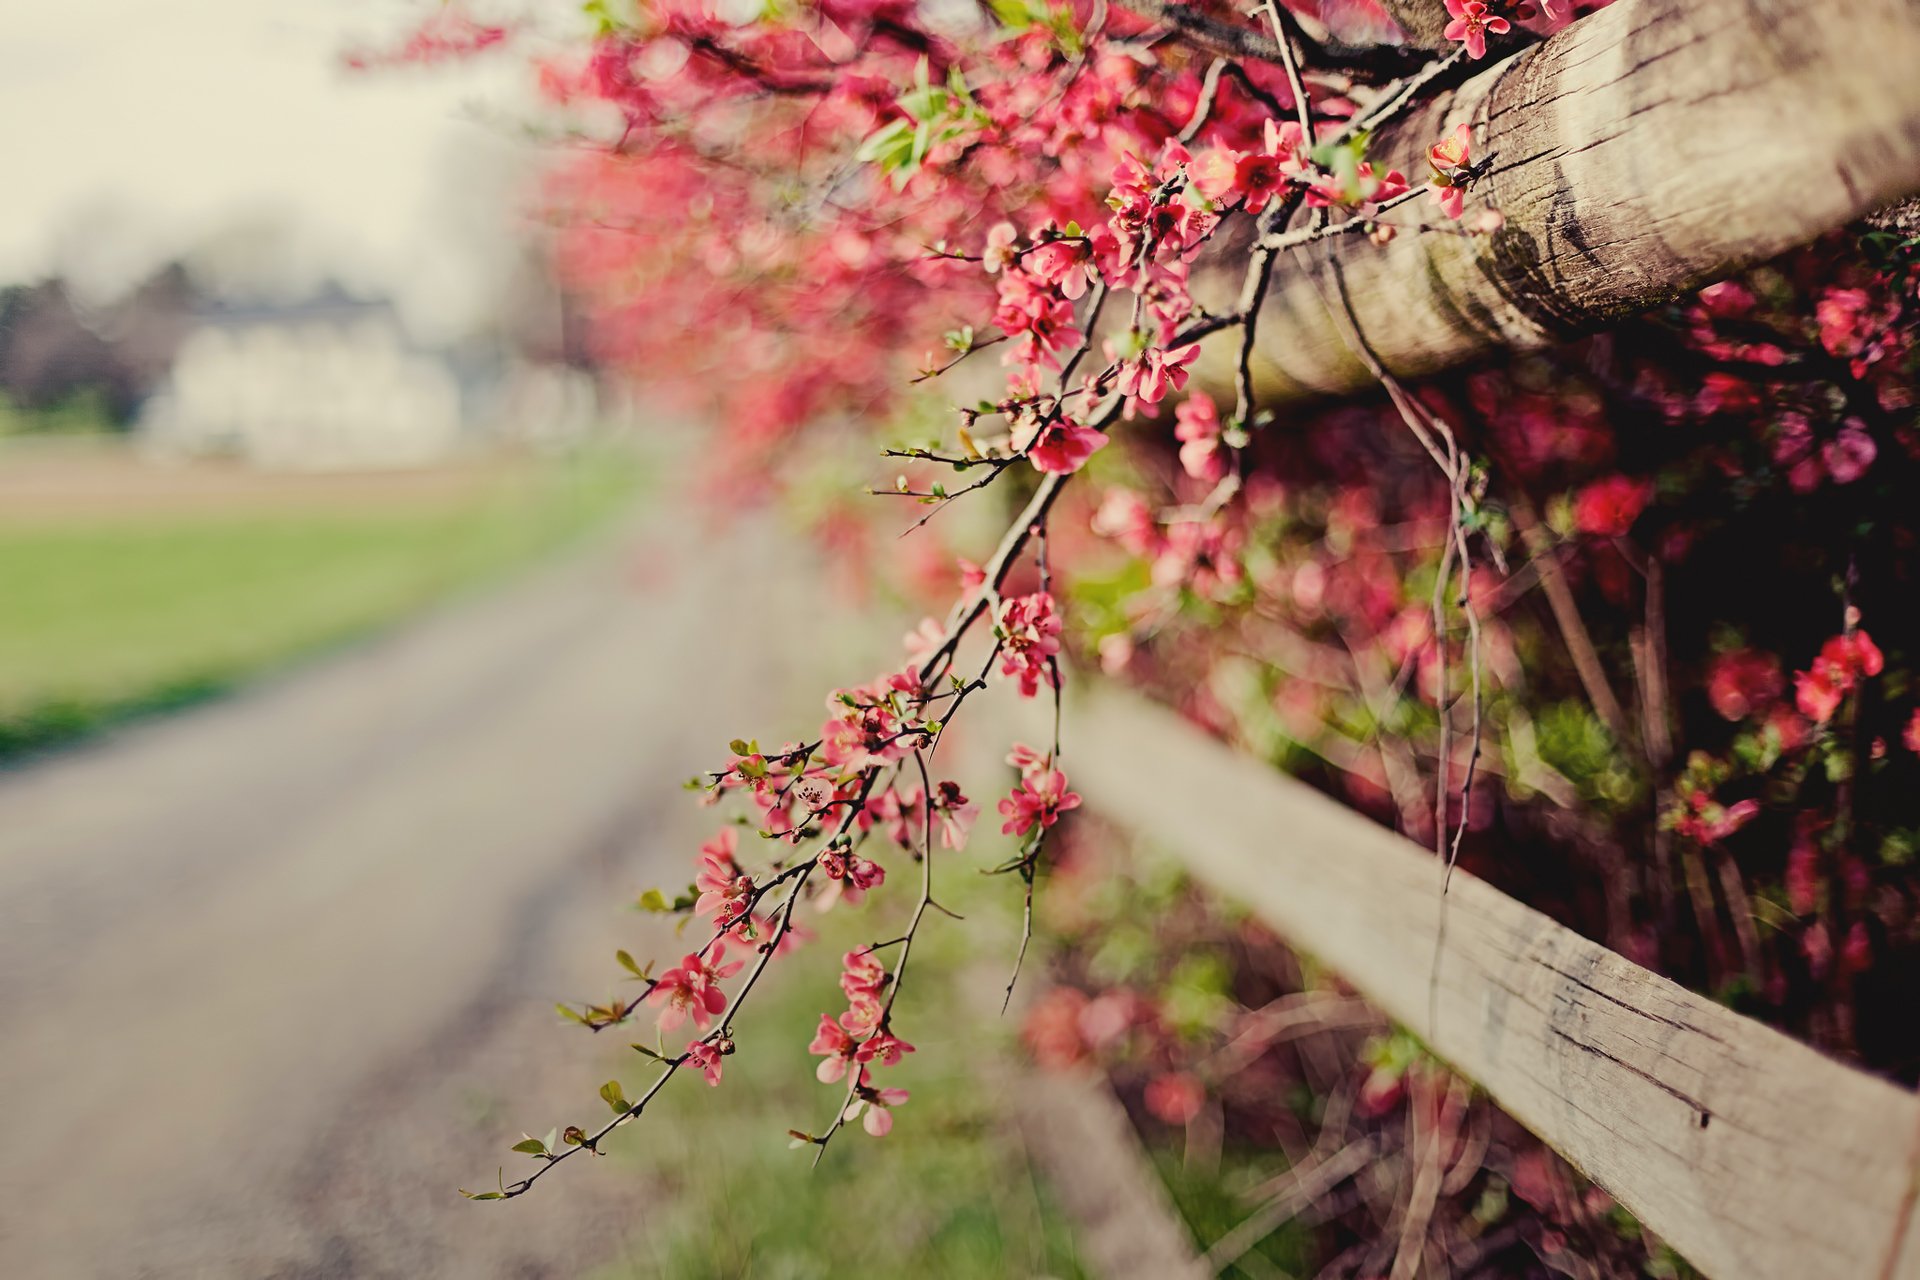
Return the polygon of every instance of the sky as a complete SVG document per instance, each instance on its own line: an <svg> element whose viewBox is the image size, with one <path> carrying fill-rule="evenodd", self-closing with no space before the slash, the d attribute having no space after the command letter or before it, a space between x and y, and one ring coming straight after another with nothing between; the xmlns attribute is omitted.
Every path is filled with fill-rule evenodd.
<svg viewBox="0 0 1920 1280"><path fill-rule="evenodd" d="M419 330L455 330L480 306L507 250L516 192L531 154L515 140L511 123L527 104L525 65L510 52L438 67L349 72L340 57L349 47L391 45L431 0L0 0L0 284L65 271L96 297L111 294L175 254L215 239L268 262L287 292L325 273L363 291L393 292Z"/></svg>

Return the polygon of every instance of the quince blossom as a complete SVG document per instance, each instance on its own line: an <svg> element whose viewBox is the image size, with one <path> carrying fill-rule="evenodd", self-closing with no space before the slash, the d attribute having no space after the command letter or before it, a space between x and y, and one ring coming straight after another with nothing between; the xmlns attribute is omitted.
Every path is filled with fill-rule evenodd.
<svg viewBox="0 0 1920 1280"><path fill-rule="evenodd" d="M722 964L726 951L725 942L714 941L710 960L694 953L686 955L680 965L664 973L645 997L647 1002L664 1006L656 1021L662 1032L673 1031L690 1017L697 1028L704 1030L713 1017L726 1010L727 998L718 986L719 981L731 976L744 967L744 961Z"/></svg>
<svg viewBox="0 0 1920 1280"><path fill-rule="evenodd" d="M1456 220L1461 219L1464 209L1465 185L1470 164L1470 127L1463 122L1446 138L1430 147L1428 155L1433 174L1429 182L1429 190L1447 217Z"/></svg>
<svg viewBox="0 0 1920 1280"><path fill-rule="evenodd" d="M1504 18L1490 13L1488 5L1481 0L1446 0L1447 13L1455 20L1448 24L1443 33L1447 39L1463 43L1470 58L1477 60L1484 58L1486 51L1486 36L1503 34L1510 30L1510 23Z"/></svg>
<svg viewBox="0 0 1920 1280"><path fill-rule="evenodd" d="M1884 668L1883 654L1863 629L1828 639L1808 670L1795 674L1796 704L1801 712L1816 723L1823 724L1832 719L1846 695L1853 691L1861 677L1877 676Z"/></svg>
<svg viewBox="0 0 1920 1280"><path fill-rule="evenodd" d="M737 835L733 828L727 827L701 848L702 863L694 885L700 892L694 909L697 915L714 914L716 925L723 928L738 922L749 910L754 890L753 880L742 871L735 858Z"/></svg>
<svg viewBox="0 0 1920 1280"><path fill-rule="evenodd" d="M1170 390L1179 391L1186 387L1189 375L1187 367L1199 358L1199 343L1192 343L1176 349L1147 347L1133 358L1122 363L1119 378L1119 388L1122 394L1142 405L1158 404ZM1117 358L1110 342L1106 348L1110 359Z"/></svg>
<svg viewBox="0 0 1920 1280"><path fill-rule="evenodd" d="M1000 617L1001 675L1018 679L1021 697L1035 697L1042 682L1053 688L1056 683L1054 663L1060 651L1061 624L1051 594L1042 592L1010 599L1003 606Z"/></svg>
<svg viewBox="0 0 1920 1280"><path fill-rule="evenodd" d="M1049 769L1026 776L1009 796L999 802L999 812L1008 819L1003 825L1002 833L1024 836L1037 825L1043 830L1055 825L1061 813L1080 807L1082 797L1068 789L1065 774L1057 769Z"/></svg>
<svg viewBox="0 0 1920 1280"><path fill-rule="evenodd" d="M1055 474L1070 474L1080 469L1093 454L1108 443L1109 437L1094 427L1076 421L1069 416L1058 413L1043 419L1029 415L1014 431L1012 441L1015 448L1023 452L1039 472Z"/></svg>
<svg viewBox="0 0 1920 1280"><path fill-rule="evenodd" d="M870 1136L884 1137L891 1129L894 1122L889 1109L906 1103L910 1096L909 1091L897 1088L874 1088L869 1083L869 1073L862 1067L860 1081L856 1090L857 1096L847 1107L843 1117L849 1122L864 1115L862 1126Z"/></svg>
<svg viewBox="0 0 1920 1280"><path fill-rule="evenodd" d="M693 1041L687 1045L687 1065L703 1073L709 1086L717 1086L721 1081L723 1049L719 1045L703 1041Z"/></svg>
<svg viewBox="0 0 1920 1280"><path fill-rule="evenodd" d="M1213 400L1203 393L1196 392L1176 407L1175 437L1182 442L1179 457L1183 470L1192 478L1208 482L1218 481L1226 472L1226 461L1220 450L1221 429L1216 406Z"/></svg>

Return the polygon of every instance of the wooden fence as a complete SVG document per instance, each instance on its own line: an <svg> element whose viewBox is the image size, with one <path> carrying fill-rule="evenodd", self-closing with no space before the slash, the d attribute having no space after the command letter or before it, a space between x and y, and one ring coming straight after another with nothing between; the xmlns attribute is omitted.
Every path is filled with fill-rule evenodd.
<svg viewBox="0 0 1920 1280"><path fill-rule="evenodd" d="M1069 712L1066 755L1075 784L1096 810L1181 858L1204 882L1245 903L1290 942L1324 962L1427 1043L1707 1274L1725 1280L1920 1280L1920 1233L1910 1228L1920 1176L1920 1097L1836 1061L1646 970L1461 871L1453 876L1437 976L1434 962L1442 909L1440 864L1429 852L1133 695L1108 689L1077 697Z"/></svg>

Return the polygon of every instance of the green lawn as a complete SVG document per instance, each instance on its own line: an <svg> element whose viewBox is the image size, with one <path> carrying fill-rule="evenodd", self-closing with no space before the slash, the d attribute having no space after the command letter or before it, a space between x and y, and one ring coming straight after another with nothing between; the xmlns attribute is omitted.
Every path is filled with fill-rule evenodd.
<svg viewBox="0 0 1920 1280"><path fill-rule="evenodd" d="M129 716L183 704L370 630L538 555L600 523L631 499L638 468L625 454L601 452L493 467L442 486L365 482L350 477L292 485L285 501L263 480L264 494L231 484L204 501L148 501L137 471L116 458L107 497L66 504L44 502L26 515L0 512L0 761L62 742Z"/></svg>
<svg viewBox="0 0 1920 1280"><path fill-rule="evenodd" d="M1082 1276L1069 1227L1022 1147L996 1068L1014 1054L1015 1019L1001 1020L992 1005L1013 949L1013 900L1003 879L976 885L978 858L946 854L940 876L952 886L940 893L970 917L964 923L934 916L924 924L899 1008L898 1029L919 1051L884 1072L886 1082L912 1091L889 1136L875 1140L855 1123L834 1139L817 1168L810 1168L815 1148L790 1149L787 1129L824 1130L845 1086L818 1083L806 1047L821 1012L846 1007L836 983L840 953L879 936L892 936L914 897L910 883L869 909L803 917L823 935L781 965L737 1027L738 1052L727 1060L720 1087L677 1078L643 1119L610 1144L614 1160L659 1189L621 1262L594 1274L594 1280L822 1280L838 1276L919 1277L961 1280ZM652 1075L639 1055L628 1052L620 1078L631 1095ZM899 874L911 880L912 867L901 858Z"/></svg>

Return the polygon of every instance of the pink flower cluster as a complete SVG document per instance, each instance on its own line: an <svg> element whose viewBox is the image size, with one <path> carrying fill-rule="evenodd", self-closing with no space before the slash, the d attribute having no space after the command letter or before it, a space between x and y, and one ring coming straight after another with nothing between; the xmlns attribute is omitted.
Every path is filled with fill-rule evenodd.
<svg viewBox="0 0 1920 1280"><path fill-rule="evenodd" d="M711 958L700 953L685 955L680 965L662 974L646 997L647 1002L662 1006L656 1025L664 1032L675 1030L690 1017L697 1028L705 1030L712 1018L726 1010L727 998L718 984L744 967L744 962L723 963L726 952L725 942L717 940L710 944Z"/></svg>
<svg viewBox="0 0 1920 1280"><path fill-rule="evenodd" d="M1828 640L1808 670L1797 673L1795 677L1796 703L1802 713L1819 725L1831 720L1844 698L1856 688L1861 677L1878 676L1884 667L1884 656L1864 630L1855 630Z"/></svg>
<svg viewBox="0 0 1920 1280"><path fill-rule="evenodd" d="M865 1112L864 1128L874 1136L884 1136L892 1126L890 1109L909 1100L906 1090L875 1088L871 1080L872 1066L893 1067L916 1048L886 1029L887 1010L881 994L889 980L886 969L869 948L845 953L840 984L851 1006L839 1019L823 1013L808 1052L824 1058L816 1070L817 1079L832 1084L845 1078L851 1066L857 1073L845 1119L850 1121Z"/></svg>
<svg viewBox="0 0 1920 1280"><path fill-rule="evenodd" d="M1470 58L1477 60L1484 58L1487 51L1486 38L1488 34L1503 35L1511 29L1507 19L1492 12L1488 4L1480 0L1446 0L1446 9L1452 20L1444 30L1445 38L1463 43Z"/></svg>
<svg viewBox="0 0 1920 1280"><path fill-rule="evenodd" d="M1056 612L1052 596L1046 591L1008 599L1002 607L997 635L1001 642L1001 675L1018 680L1021 697L1034 697L1043 683L1050 687L1057 685L1054 670L1060 650L1061 622Z"/></svg>
<svg viewBox="0 0 1920 1280"><path fill-rule="evenodd" d="M878 887L885 880L885 869L878 864L849 849L830 847L819 855L818 868L828 881L827 887L815 901L820 910L826 910L839 901L844 901L850 906L857 906L868 890Z"/></svg>
<svg viewBox="0 0 1920 1280"><path fill-rule="evenodd" d="M906 758L925 740L924 722L909 712L909 704L923 691L917 674L910 670L888 675L871 686L836 690L827 700L829 717L822 726L820 756L826 764L844 770L857 770Z"/></svg>
<svg viewBox="0 0 1920 1280"><path fill-rule="evenodd" d="M1042 830L1052 827L1063 813L1079 807L1082 802L1081 797L1069 789L1065 774L1052 766L1051 757L1023 744L1016 744L1007 761L1020 770L1022 777L1009 796L999 801L998 810L1006 820L1001 833L1025 837L1036 826Z"/></svg>
<svg viewBox="0 0 1920 1280"><path fill-rule="evenodd" d="M699 916L712 915L717 927L725 928L738 922L748 914L754 897L754 881L742 869L736 860L737 836L734 828L726 827L701 848L701 863L694 885L699 892L694 911Z"/></svg>

